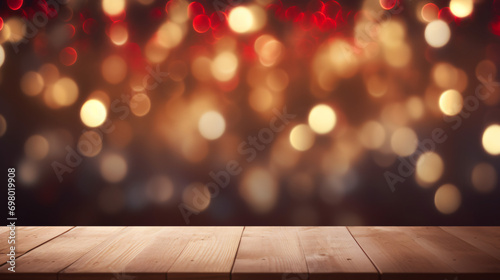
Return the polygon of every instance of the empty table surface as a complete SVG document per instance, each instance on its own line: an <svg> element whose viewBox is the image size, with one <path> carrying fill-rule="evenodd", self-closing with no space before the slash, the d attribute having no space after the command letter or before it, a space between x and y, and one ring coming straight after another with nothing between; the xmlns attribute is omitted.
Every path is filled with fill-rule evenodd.
<svg viewBox="0 0 500 280"><path fill-rule="evenodd" d="M117 280L216 279L290 279L337 279L341 280L418 279L460 280L465 279L500 279L500 227L18 227L16 231L16 253L15 274L7 269L12 265L6 262L10 246L7 242L9 231L5 227L0 230L0 249L2 254L0 270L0 279L53 280L82 280L86 279Z"/></svg>

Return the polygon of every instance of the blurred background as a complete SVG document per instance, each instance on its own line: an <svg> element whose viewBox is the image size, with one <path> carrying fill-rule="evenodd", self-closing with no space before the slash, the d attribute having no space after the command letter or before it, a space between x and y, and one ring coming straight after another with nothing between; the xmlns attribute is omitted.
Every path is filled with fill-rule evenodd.
<svg viewBox="0 0 500 280"><path fill-rule="evenodd" d="M0 168L16 168L16 208L18 225L500 225L500 190L497 176L500 169L500 87L497 72L500 61L500 1L472 0L305 0L239 0L193 1L177 0L40 0L34 1L8 0L0 2Z"/></svg>

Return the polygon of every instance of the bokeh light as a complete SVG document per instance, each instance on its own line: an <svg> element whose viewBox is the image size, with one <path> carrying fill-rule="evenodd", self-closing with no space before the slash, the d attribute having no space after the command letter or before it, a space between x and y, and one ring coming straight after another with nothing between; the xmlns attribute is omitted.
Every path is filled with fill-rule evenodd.
<svg viewBox="0 0 500 280"><path fill-rule="evenodd" d="M215 58L211 64L211 71L213 75L217 80L222 81L228 81L232 79L235 75L238 67L238 59L234 53L228 52L223 52L218 54Z"/></svg>
<svg viewBox="0 0 500 280"><path fill-rule="evenodd" d="M319 104L312 108L309 114L308 121L310 126L313 131L319 134L325 134L331 131L334 127L336 123L337 119L336 115L332 108L327 105L323 104Z"/></svg>
<svg viewBox="0 0 500 280"><path fill-rule="evenodd" d="M272 108L273 102L274 100L273 95L270 91L264 88L257 88L253 90L252 90L249 95L249 103L252 108L253 109L258 112L263 112L267 111Z"/></svg>
<svg viewBox="0 0 500 280"><path fill-rule="evenodd" d="M25 145L25 152L26 156L34 160L41 160L43 159L48 155L49 151L49 143L46 138L42 136L37 134L30 137L26 140Z"/></svg>
<svg viewBox="0 0 500 280"><path fill-rule="evenodd" d="M66 66L70 66L74 64L77 60L78 55L75 49L71 47L67 47L62 50L61 51L59 57L61 63Z"/></svg>
<svg viewBox="0 0 500 280"><path fill-rule="evenodd" d="M462 110L463 106L463 100L462 96L458 91L454 90L448 90L444 92L440 95L439 102L439 106L442 112L446 115L453 116L453 115L457 115Z"/></svg>
<svg viewBox="0 0 500 280"><path fill-rule="evenodd" d="M81 119L84 124L90 127L97 127L101 125L105 120L107 116L107 111L105 106L98 100L94 99L90 99L84 103L81 109L80 114Z"/></svg>
<svg viewBox="0 0 500 280"><path fill-rule="evenodd" d="M309 149L313 146L315 139L314 133L313 132L309 126L304 124L299 124L294 127L291 131L289 136L292 147L299 151L305 151Z"/></svg>
<svg viewBox="0 0 500 280"><path fill-rule="evenodd" d="M69 106L75 103L78 98L79 92L78 87L74 80L70 78L66 77L59 79L51 86L46 89L44 95L44 100L47 105L52 108L57 108Z"/></svg>
<svg viewBox="0 0 500 280"><path fill-rule="evenodd" d="M0 138L6 146L4 159L16 158L20 183L38 194L30 203L51 206L64 213L62 220L77 217L76 223L103 223L112 216L126 222L130 213L142 217L164 214L183 206L202 214L188 217L195 224L250 222L276 223L277 219L295 224L374 223L388 220L387 206L367 214L362 197L387 201L387 174L396 173L394 192L404 191L409 199L420 193L434 195L436 211L428 212L430 222L459 218L468 224L491 216L491 198L497 194L498 179L496 158L500 153L500 140L498 75L500 22L500 1L453 0L405 2L397 0L318 1L291 1L253 0L221 6L205 1L101 0L91 6L89 1L55 7L37 5L36 1L7 0L0 22L0 105ZM242 173L229 179L228 188L214 189L210 181L217 184L233 159L242 165ZM60 199L68 197L68 191L78 205L93 200L98 210L91 212L88 207L69 209ZM60 187L54 185L53 167L55 162L71 167L72 172L64 172ZM439 213L454 213L460 205L461 190L466 208L479 214L447 217ZM432 203L431 197L423 195L422 208L414 207L408 212L416 216ZM31 221L50 217L49 210L39 210ZM463 148L459 161L455 149ZM442 184L450 182L458 185L451 187ZM401 221L396 214L390 221ZM407 219L418 223L418 217Z"/></svg>
<svg viewBox="0 0 500 280"><path fill-rule="evenodd" d="M425 37L426 41L431 47L438 48L445 46L449 41L451 36L451 32L449 27L447 23L442 20L434 20L427 25L425 31Z"/></svg>
<svg viewBox="0 0 500 280"><path fill-rule="evenodd" d="M121 14L123 11L124 13L125 5L125 0L102 0L102 7L105 13L111 16L115 16Z"/></svg>
<svg viewBox="0 0 500 280"><path fill-rule="evenodd" d="M451 11L456 17L463 18L468 16L472 13L473 9L473 4L474 6L473 0L451 0L449 6L449 7Z"/></svg>
<svg viewBox="0 0 500 280"><path fill-rule="evenodd" d="M379 148L383 145L386 138L386 133L384 128L379 122L375 121L369 121L364 123L360 129L359 136L359 141L365 148L370 149L375 149Z"/></svg>
<svg viewBox="0 0 500 280"><path fill-rule="evenodd" d="M422 19L426 21L426 22L430 22L438 19L439 8L436 4L432 3L427 3L422 7L421 14Z"/></svg>
<svg viewBox="0 0 500 280"><path fill-rule="evenodd" d="M251 10L246 7L239 6L235 8L230 11L228 18L229 25L232 30L238 33L245 33L251 31L255 23L254 15L252 14Z"/></svg>
<svg viewBox="0 0 500 280"><path fill-rule="evenodd" d="M500 125L498 124L492 124L485 129L482 138L482 145L486 152L492 155L500 155Z"/></svg>
<svg viewBox="0 0 500 280"><path fill-rule="evenodd" d="M101 68L102 74L105 80L111 84L117 84L123 81L127 74L127 65L123 58L117 55L111 55L104 60Z"/></svg>
<svg viewBox="0 0 500 280"><path fill-rule="evenodd" d="M209 140L213 140L217 139L222 136L225 130L226 126L225 121L223 117L219 112L215 111L208 111L203 114L200 118L198 124L198 129L200 133L205 139Z"/></svg>
<svg viewBox="0 0 500 280"><path fill-rule="evenodd" d="M42 76L38 73L33 71L30 71L23 75L21 79L21 84L20 86L23 93L29 96L35 96L39 94L43 91L44 85L44 81Z"/></svg>
<svg viewBox="0 0 500 280"><path fill-rule="evenodd" d="M6 1L10 9L15 10L16 10L20 9L23 4L23 0L8 0Z"/></svg>
<svg viewBox="0 0 500 280"><path fill-rule="evenodd" d="M194 183L187 186L183 191L182 196L182 200L186 205L197 213L205 210L209 207L211 200L211 195L209 189L204 184L198 183Z"/></svg>
<svg viewBox="0 0 500 280"><path fill-rule="evenodd" d="M101 174L106 181L110 183L115 183L119 182L124 179L126 175L128 170L128 166L126 161L122 155L116 154L106 154L101 158L100 168Z"/></svg>
<svg viewBox="0 0 500 280"><path fill-rule="evenodd" d="M116 22L111 25L109 32L109 36L112 42L116 45L120 46L126 43L128 39L128 32L127 28L125 24L121 22Z"/></svg>
<svg viewBox="0 0 500 280"><path fill-rule="evenodd" d="M103 146L103 140L100 134L95 131L91 130L89 131L85 131L80 137L77 144L77 148L79 153L87 157L94 157L98 155L101 151Z"/></svg>
<svg viewBox="0 0 500 280"><path fill-rule="evenodd" d="M380 5L383 9L388 10L390 10L395 7L399 0L379 0Z"/></svg>
<svg viewBox="0 0 500 280"><path fill-rule="evenodd" d="M162 204L168 202L172 197L174 193L174 187L173 183L170 178L164 175L158 175L153 177L147 182L146 187L146 193L150 200L156 203Z"/></svg>
<svg viewBox="0 0 500 280"><path fill-rule="evenodd" d="M417 179L423 183L422 186L424 187L429 186L429 184L435 183L442 176L444 169L444 165L443 161L439 155L434 152L424 152L418 159L416 165L416 175Z"/></svg>
<svg viewBox="0 0 500 280"><path fill-rule="evenodd" d="M462 201L462 197L460 192L457 187L451 184L445 184L438 188L435 194L434 201L436 207L438 211L444 214L451 214L457 211L460 206Z"/></svg>
<svg viewBox="0 0 500 280"><path fill-rule="evenodd" d="M498 176L496 171L494 167L490 164L486 163L479 163L473 167L471 177L472 185L478 192L483 193L490 193L496 188L498 180Z"/></svg>
<svg viewBox="0 0 500 280"><path fill-rule="evenodd" d="M138 93L133 96L130 101L130 107L133 114L140 117L145 115L149 112L151 107L151 103L150 99L146 94L142 93Z"/></svg>
<svg viewBox="0 0 500 280"><path fill-rule="evenodd" d="M5 52L2 46L0 44L0 67L2 66L5 60Z"/></svg>
<svg viewBox="0 0 500 280"><path fill-rule="evenodd" d="M391 139L391 145L392 149L397 155L402 156L408 156L414 153L417 147L418 143L418 139L416 134L411 128L403 127L398 129L392 134Z"/></svg>
<svg viewBox="0 0 500 280"><path fill-rule="evenodd" d="M272 210L276 203L279 191L277 183L271 173L267 170L263 168L253 168L244 173L239 189L239 193L248 204L252 210L260 214L266 213Z"/></svg>

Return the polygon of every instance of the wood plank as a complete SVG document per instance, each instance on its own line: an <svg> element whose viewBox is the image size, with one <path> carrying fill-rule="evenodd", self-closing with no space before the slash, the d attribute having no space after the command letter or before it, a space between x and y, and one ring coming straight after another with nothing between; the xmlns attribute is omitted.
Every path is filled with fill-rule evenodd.
<svg viewBox="0 0 500 280"><path fill-rule="evenodd" d="M440 227L445 231L463 240L479 249L500 260L500 227Z"/></svg>
<svg viewBox="0 0 500 280"><path fill-rule="evenodd" d="M308 271L305 257L297 234L298 228L294 227L246 227L243 234L237 256L234 265L231 278L235 280L252 279L307 279Z"/></svg>
<svg viewBox="0 0 500 280"><path fill-rule="evenodd" d="M57 280L57 274L62 270L74 262L91 249L106 241L109 237L114 235L124 228L121 227L76 227L69 231L25 254L16 261L16 273L7 272L8 265L0 266L0 279L17 280Z"/></svg>
<svg viewBox="0 0 500 280"><path fill-rule="evenodd" d="M383 279L416 279L423 277L427 279L453 279L458 275L459 279L498 279L500 271L500 264L497 260L459 239L436 227L348 227L354 237L379 270Z"/></svg>
<svg viewBox="0 0 500 280"><path fill-rule="evenodd" d="M144 250L125 267L123 271L126 275L130 275L136 279L161 280L165 280L167 273L186 246L188 242L192 239L192 234L200 229L192 227L166 227L154 237L150 244L144 248Z"/></svg>
<svg viewBox="0 0 500 280"><path fill-rule="evenodd" d="M436 256L431 254L424 249L412 238L403 232L398 231L393 227L347 227L352 235L377 268L381 275L381 279L434 279L438 280L449 279L453 279L455 271Z"/></svg>
<svg viewBox="0 0 500 280"><path fill-rule="evenodd" d="M116 275L124 274L124 277L133 277L125 272L125 268L147 247L162 230L162 227L128 227L122 231L113 238L109 239L104 243L87 252L79 259L60 273L59 280L71 280L98 279L107 280L116 278ZM152 275L144 275L146 278Z"/></svg>
<svg viewBox="0 0 500 280"><path fill-rule="evenodd" d="M298 229L298 234L305 256L309 273L309 279L313 280L320 279L363 280L377 280L379 277L378 272L371 262L348 231L346 227L306 227Z"/></svg>
<svg viewBox="0 0 500 280"><path fill-rule="evenodd" d="M10 228L6 226L2 226L1 228L0 226L0 236L6 232L10 231Z"/></svg>
<svg viewBox="0 0 500 280"><path fill-rule="evenodd" d="M193 228L192 238L188 243L168 272L167 279L230 279L231 269L234 262L243 231L243 227L200 227L198 228Z"/></svg>
<svg viewBox="0 0 500 280"><path fill-rule="evenodd" d="M402 227L397 230L407 233L411 237L415 239L418 244L434 255L439 256L440 259L460 274L459 279L490 279L495 280L500 279L500 261L462 240L444 231L438 227L414 227L408 228Z"/></svg>
<svg viewBox="0 0 500 280"><path fill-rule="evenodd" d="M74 227L16 227L16 234L15 238L16 242L16 256L19 257L28 251L58 236L72 229ZM7 254L11 245L6 242L7 241L10 234L10 230L6 226L1 228L7 230L0 232L0 240L5 241L5 242L0 242L0 254Z"/></svg>

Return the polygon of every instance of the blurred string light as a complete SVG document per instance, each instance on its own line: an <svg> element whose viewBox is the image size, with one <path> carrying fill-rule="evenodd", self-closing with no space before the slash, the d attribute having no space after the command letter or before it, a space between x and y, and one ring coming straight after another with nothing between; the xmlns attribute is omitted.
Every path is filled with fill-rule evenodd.
<svg viewBox="0 0 500 280"><path fill-rule="evenodd" d="M437 154L433 152L424 152L418 159L416 165L416 175L417 181L422 187L427 187L436 182L440 179L443 173L444 169L444 164L442 158Z"/></svg>
<svg viewBox="0 0 500 280"><path fill-rule="evenodd" d="M439 212L446 214L451 214L458 210L460 206L462 201L462 197L460 192L456 186L451 184L447 184L440 186L437 190L435 194L434 201L435 205Z"/></svg>
<svg viewBox="0 0 500 280"><path fill-rule="evenodd" d="M111 16L115 16L120 14L124 12L126 1L124 0L102 0L102 7L105 13Z"/></svg>
<svg viewBox="0 0 500 280"><path fill-rule="evenodd" d="M161 204L167 202L171 199L174 194L175 188L173 183L170 178L164 175L158 175L149 179L146 185L146 192L149 199L154 202Z"/></svg>
<svg viewBox="0 0 500 280"><path fill-rule="evenodd" d="M59 57L62 64L66 66L70 66L74 64L77 60L78 55L75 49L71 47L65 47L60 53Z"/></svg>
<svg viewBox="0 0 500 280"><path fill-rule="evenodd" d="M290 135L290 142L293 148L294 148L299 151L305 151L309 149L313 146L315 139L313 132L310 127L304 124L298 124L300 125L297 125L291 130Z"/></svg>
<svg viewBox="0 0 500 280"><path fill-rule="evenodd" d="M438 19L439 13L439 8L436 4L432 3L426 3L422 8L420 12L421 18L426 22L431 22L437 19Z"/></svg>
<svg viewBox="0 0 500 280"><path fill-rule="evenodd" d="M44 94L44 100L47 106L55 109L69 106L76 102L79 95L79 90L77 85L74 80L70 78L65 77L59 79L53 84L46 88Z"/></svg>
<svg viewBox="0 0 500 280"><path fill-rule="evenodd" d="M5 60L5 53L4 49L0 44L0 67L2 66Z"/></svg>
<svg viewBox="0 0 500 280"><path fill-rule="evenodd" d="M258 213L263 214L271 211L275 204L278 198L279 190L278 185L273 175L268 170L259 167L255 167L245 172L242 179L239 189L239 191L244 200L248 203L252 210Z"/></svg>
<svg viewBox="0 0 500 280"><path fill-rule="evenodd" d="M23 3L23 0L7 0L6 2L10 9L14 10L18 10L22 7Z"/></svg>
<svg viewBox="0 0 500 280"><path fill-rule="evenodd" d="M222 136L225 130L225 125L226 127L225 121L223 117L219 112L213 111L208 111L202 115L198 123L198 128L200 133L205 139L210 140L214 140Z"/></svg>
<svg viewBox="0 0 500 280"><path fill-rule="evenodd" d="M151 107L151 103L150 99L146 94L142 93L138 93L133 96L130 101L130 107L133 114L140 117L144 116L149 112Z"/></svg>
<svg viewBox="0 0 500 280"><path fill-rule="evenodd" d="M391 139L391 146L394 152L395 153L400 156L408 156L414 153L417 147L418 143L418 139L416 134L411 128L403 127L398 129L392 134Z"/></svg>
<svg viewBox="0 0 500 280"><path fill-rule="evenodd" d="M359 141L365 148L370 149L378 149L383 145L386 138L386 133L384 128L379 122L371 120L363 124L359 132Z"/></svg>
<svg viewBox="0 0 500 280"><path fill-rule="evenodd" d="M473 11L473 4L474 6L473 0L451 0L449 6L451 11L456 17L463 18L469 16Z"/></svg>
<svg viewBox="0 0 500 280"><path fill-rule="evenodd" d="M117 84L123 81L127 74L127 65L124 59L117 55L111 55L104 60L101 68L102 74L105 80L111 84Z"/></svg>
<svg viewBox="0 0 500 280"><path fill-rule="evenodd" d="M111 26L109 32L109 36L111 40L114 44L119 46L123 45L127 42L128 38L128 31L126 26L123 22L119 21L118 22L114 22Z"/></svg>
<svg viewBox="0 0 500 280"><path fill-rule="evenodd" d="M449 26L445 21L441 20L435 20L429 23L428 23L425 29L425 38L427 42L431 47L438 48L445 46L449 41L451 36L451 32Z"/></svg>
<svg viewBox="0 0 500 280"><path fill-rule="evenodd" d="M49 151L49 143L46 138L42 136L37 134L38 135L34 135L27 139L25 143L25 152L26 156L34 160L41 160L43 159L48 155Z"/></svg>
<svg viewBox="0 0 500 280"><path fill-rule="evenodd" d="M124 179L126 175L128 170L128 166L126 161L122 155L116 154L107 154L102 157L100 166L101 174L106 181L111 183L115 183L119 182Z"/></svg>
<svg viewBox="0 0 500 280"><path fill-rule="evenodd" d="M482 138L482 143L483 147L486 151L488 153L492 155L500 155L500 125L498 124L492 124L485 129Z"/></svg>
<svg viewBox="0 0 500 280"><path fill-rule="evenodd" d="M462 110L463 104L463 100L462 96L458 91L454 90L448 90L444 92L440 95L439 102L439 106L442 112L446 115L453 116L453 115L457 115Z"/></svg>
<svg viewBox="0 0 500 280"><path fill-rule="evenodd" d="M80 115L82 122L86 125L90 127L97 127L101 125L105 120L107 116L107 112L106 108L101 101L95 99L91 99L86 101L81 108Z"/></svg>
<svg viewBox="0 0 500 280"><path fill-rule="evenodd" d="M94 157L98 155L101 151L103 146L103 140L100 134L92 130L88 131L85 131L80 137L77 144L77 148L80 153L81 154L87 157Z"/></svg>
<svg viewBox="0 0 500 280"><path fill-rule="evenodd" d="M479 163L473 167L471 177L472 185L478 192L483 193L490 193L496 188L498 180L498 176L496 170L491 164L487 163Z"/></svg>
<svg viewBox="0 0 500 280"><path fill-rule="evenodd" d="M326 203L338 203L347 192L346 178L354 171L356 162L367 149L377 166L390 168L400 158L417 153L418 135L411 125L426 121L428 116L456 116L462 111L469 78L461 64L441 61L428 49L425 60L431 64L429 84L422 89L422 95L406 95L406 88L413 88L413 81L421 81L420 72L413 69L420 53L414 46L414 38L421 38L432 48L440 48L452 43L451 31L460 28L460 18L470 17L474 12L474 0L451 0L446 7L426 2L416 3L415 13L424 31L416 36L408 32L416 29L400 16L393 14L390 20L376 19L371 11L395 11L402 3L398 0L365 1L360 11L352 11L335 1L311 1L302 5L292 6L270 0L259 0L236 6L229 5L219 10L201 1L170 0L166 2L164 11L151 6L151 18L160 19L142 45L137 42L137 32L128 21L132 18L125 14L128 5L135 5L123 0L102 0L101 4L107 20L105 27L100 20L79 12L77 6L68 5L68 16L60 12L61 25L42 32L32 40L35 53L41 56L50 45L55 51L55 61L34 69L27 69L20 79L19 88L26 96L42 99L50 109L69 107L79 110L82 123L89 128L76 136L77 151L84 157L99 157L102 177L109 184L99 194L99 204L105 213L116 213L129 204L129 193L113 184L123 181L128 171L127 160L121 155L109 153L108 148L132 149L131 143L138 139L135 121L113 119L114 131L104 137L98 128L107 120L118 87L130 86L132 91L125 107L133 115L153 122L168 146L189 163L204 164L216 153L222 160L234 156L228 147L236 146L242 136L233 129L248 116L239 106L246 103L257 121L271 117L274 109L293 101L296 85L306 84L314 105L300 120L275 138L269 149L269 169L257 166L245 171L239 183L239 193L255 213L268 213L276 206L282 175L300 165L302 158L321 151L316 170L326 175L325 186L317 187L316 175L306 170L296 174L287 186L294 199L305 199L320 191ZM100 29L107 34L111 49L99 63L102 81L96 81L96 88L105 88L106 92L78 84L76 76L67 78L69 71L84 65L88 43L77 36L97 35ZM349 107L330 102L349 95L340 90L344 79L356 78L361 74L367 100L377 105L376 115L361 116L350 124ZM21 163L25 180L34 183L39 177L40 169L37 162L52 155L55 145L51 137L44 135L31 135L25 142L25 158ZM423 187L435 186L443 176L445 161L435 151L421 154L416 163L415 181ZM146 182L144 191L149 201L162 204L174 199L178 187L167 175L156 175ZM0 43L18 43L31 34L23 22L27 15L15 14L0 20ZM497 173L492 164L478 163L469 174L473 188L480 193L490 193L497 184ZM212 202L208 189L200 183L191 183L182 190L182 200L196 211L205 211ZM140 67L143 63L160 64L169 74L165 87L157 91L146 92ZM454 213L460 204L460 192L456 186L443 185L435 194L435 206L441 213ZM492 125L483 130L482 147L490 155L500 154L498 125ZM475 68L476 79L497 79L496 59L488 54ZM306 205L302 208L306 214L294 213L293 220L317 219L317 213ZM7 131L7 120L0 114L0 137ZM500 100L498 93L493 93L485 104L494 106ZM10 9L23 6L23 1L8 0ZM0 46L0 69L4 70L5 50ZM153 0L138 0L140 5L151 5ZM80 13L81 24L70 20ZM301 67L311 72L301 76ZM280 22L291 23L279 27Z"/></svg>
<svg viewBox="0 0 500 280"><path fill-rule="evenodd" d="M336 123L337 119L334 111L328 105L320 104L311 109L308 120L309 121L309 125L313 131L319 134L325 134L330 132L334 127Z"/></svg>
<svg viewBox="0 0 500 280"><path fill-rule="evenodd" d="M252 30L253 26L256 24L254 16L251 11L251 10L246 7L239 6L235 8L230 11L228 18L229 25L232 30L238 33L246 33Z"/></svg>

